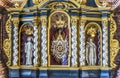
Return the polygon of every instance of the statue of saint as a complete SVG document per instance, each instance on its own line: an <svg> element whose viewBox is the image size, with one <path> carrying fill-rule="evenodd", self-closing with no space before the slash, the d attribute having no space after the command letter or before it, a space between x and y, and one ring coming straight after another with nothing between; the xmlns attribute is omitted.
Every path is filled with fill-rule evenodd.
<svg viewBox="0 0 120 78"><path fill-rule="evenodd" d="M26 65L32 65L32 57L33 55L32 54L34 49L33 46L33 42L32 44L31 39L33 38L29 37L28 36L27 41L25 44L25 48L26 58Z"/></svg>
<svg viewBox="0 0 120 78"><path fill-rule="evenodd" d="M88 43L87 41L86 50L86 59L89 66L97 65L96 64L96 45L94 44L92 39L90 39Z"/></svg>

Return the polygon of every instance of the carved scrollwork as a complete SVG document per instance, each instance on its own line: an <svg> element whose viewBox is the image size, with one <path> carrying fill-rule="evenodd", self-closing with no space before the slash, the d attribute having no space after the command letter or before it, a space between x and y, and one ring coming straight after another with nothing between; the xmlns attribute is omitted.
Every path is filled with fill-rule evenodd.
<svg viewBox="0 0 120 78"><path fill-rule="evenodd" d="M103 0L104 1L96 0L95 1L96 5L99 7L107 7L108 6L108 2L107 2Z"/></svg>
<svg viewBox="0 0 120 78"><path fill-rule="evenodd" d="M9 39L5 39L3 43L4 44L3 48L7 56L8 60L7 62L7 66L11 65L10 64L10 49L11 45L10 44L10 40Z"/></svg>
<svg viewBox="0 0 120 78"><path fill-rule="evenodd" d="M8 60L6 64L8 65L6 66L10 66L10 57L11 53L10 55L11 51L11 48L10 50L11 46L11 24L10 26L11 22L10 24L10 18L9 18L6 24L6 31L8 34L8 39L5 39L3 42L3 48L5 52L5 53L7 56Z"/></svg>
<svg viewBox="0 0 120 78"><path fill-rule="evenodd" d="M111 59L110 64L112 68L115 68L116 67L116 63L115 65L114 60L119 50L119 44L118 40L114 39L113 38L114 34L116 30L116 24L112 17L112 15L111 15L110 28L110 57Z"/></svg>

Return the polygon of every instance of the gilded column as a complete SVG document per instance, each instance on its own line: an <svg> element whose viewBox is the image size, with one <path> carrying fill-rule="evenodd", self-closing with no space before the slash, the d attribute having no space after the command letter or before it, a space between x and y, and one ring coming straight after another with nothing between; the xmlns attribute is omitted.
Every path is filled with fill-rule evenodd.
<svg viewBox="0 0 120 78"><path fill-rule="evenodd" d="M103 66L108 66L108 22L106 17L105 20L104 18L102 22L103 28L103 56L102 54L103 58Z"/></svg>
<svg viewBox="0 0 120 78"><path fill-rule="evenodd" d="M72 38L71 36L72 43L71 47L72 47L71 55L72 54L71 60L73 62L71 62L73 67L77 67L78 64L77 59L77 19L78 21L77 17L72 17L72 22L71 20L72 24L71 30L71 34Z"/></svg>
<svg viewBox="0 0 120 78"><path fill-rule="evenodd" d="M33 38L34 46L34 54L33 52L34 57L33 62L34 66L38 66L38 20L35 19L34 22L34 34L33 32L34 40Z"/></svg>
<svg viewBox="0 0 120 78"><path fill-rule="evenodd" d="M79 44L80 48L80 52L79 56L80 54L80 60L79 58L80 62L80 66L84 66L85 64L85 31L84 26L86 21L85 20L81 20L80 33L80 46Z"/></svg>
<svg viewBox="0 0 120 78"><path fill-rule="evenodd" d="M45 17L41 17L41 21L42 25L41 30L41 50L42 58L41 56L42 60L41 65L45 67L46 67L48 63L47 60L48 55L47 54L47 17L43 16Z"/></svg>
<svg viewBox="0 0 120 78"><path fill-rule="evenodd" d="M18 50L18 31L19 19L17 18L13 18L12 20L14 25L13 32L13 66L18 66L18 58L19 60L18 56L19 57L18 53L19 55Z"/></svg>

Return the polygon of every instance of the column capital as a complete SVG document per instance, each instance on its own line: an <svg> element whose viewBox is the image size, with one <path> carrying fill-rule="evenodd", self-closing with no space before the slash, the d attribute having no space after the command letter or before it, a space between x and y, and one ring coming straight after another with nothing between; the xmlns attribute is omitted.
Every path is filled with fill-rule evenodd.
<svg viewBox="0 0 120 78"><path fill-rule="evenodd" d="M34 26L38 26L38 25L40 21L36 18L33 20Z"/></svg>
<svg viewBox="0 0 120 78"><path fill-rule="evenodd" d="M47 17L46 16L42 16L41 19L42 26L46 26L47 24Z"/></svg>
<svg viewBox="0 0 120 78"><path fill-rule="evenodd" d="M18 27L19 23L19 18L13 18L11 19L15 27Z"/></svg>
<svg viewBox="0 0 120 78"><path fill-rule="evenodd" d="M83 26L85 25L86 21L87 20L80 20L80 25Z"/></svg>
<svg viewBox="0 0 120 78"><path fill-rule="evenodd" d="M103 27L104 26L108 26L108 20L107 19L103 19L102 22Z"/></svg>
<svg viewBox="0 0 120 78"><path fill-rule="evenodd" d="M79 19L75 16L70 17L73 18L71 20L72 26L77 26L78 20Z"/></svg>

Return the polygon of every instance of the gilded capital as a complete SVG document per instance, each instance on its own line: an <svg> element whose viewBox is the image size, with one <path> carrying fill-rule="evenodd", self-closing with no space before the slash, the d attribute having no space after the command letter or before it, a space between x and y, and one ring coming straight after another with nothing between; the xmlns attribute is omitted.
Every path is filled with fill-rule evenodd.
<svg viewBox="0 0 120 78"><path fill-rule="evenodd" d="M108 22L107 19L104 19L102 22L103 27L104 26L108 26Z"/></svg>
<svg viewBox="0 0 120 78"><path fill-rule="evenodd" d="M72 26L77 26L77 24L78 18L76 17L72 17L71 24L72 22Z"/></svg>
<svg viewBox="0 0 120 78"><path fill-rule="evenodd" d="M86 22L86 20L81 20L80 23L81 26L84 26Z"/></svg>
<svg viewBox="0 0 120 78"><path fill-rule="evenodd" d="M33 23L34 21L34 26L38 26L39 22L38 19L34 19Z"/></svg>
<svg viewBox="0 0 120 78"><path fill-rule="evenodd" d="M47 18L45 17L41 17L41 20L42 26L46 26L47 24Z"/></svg>
<svg viewBox="0 0 120 78"><path fill-rule="evenodd" d="M12 21L15 27L18 27L19 23L19 18L13 18Z"/></svg>

